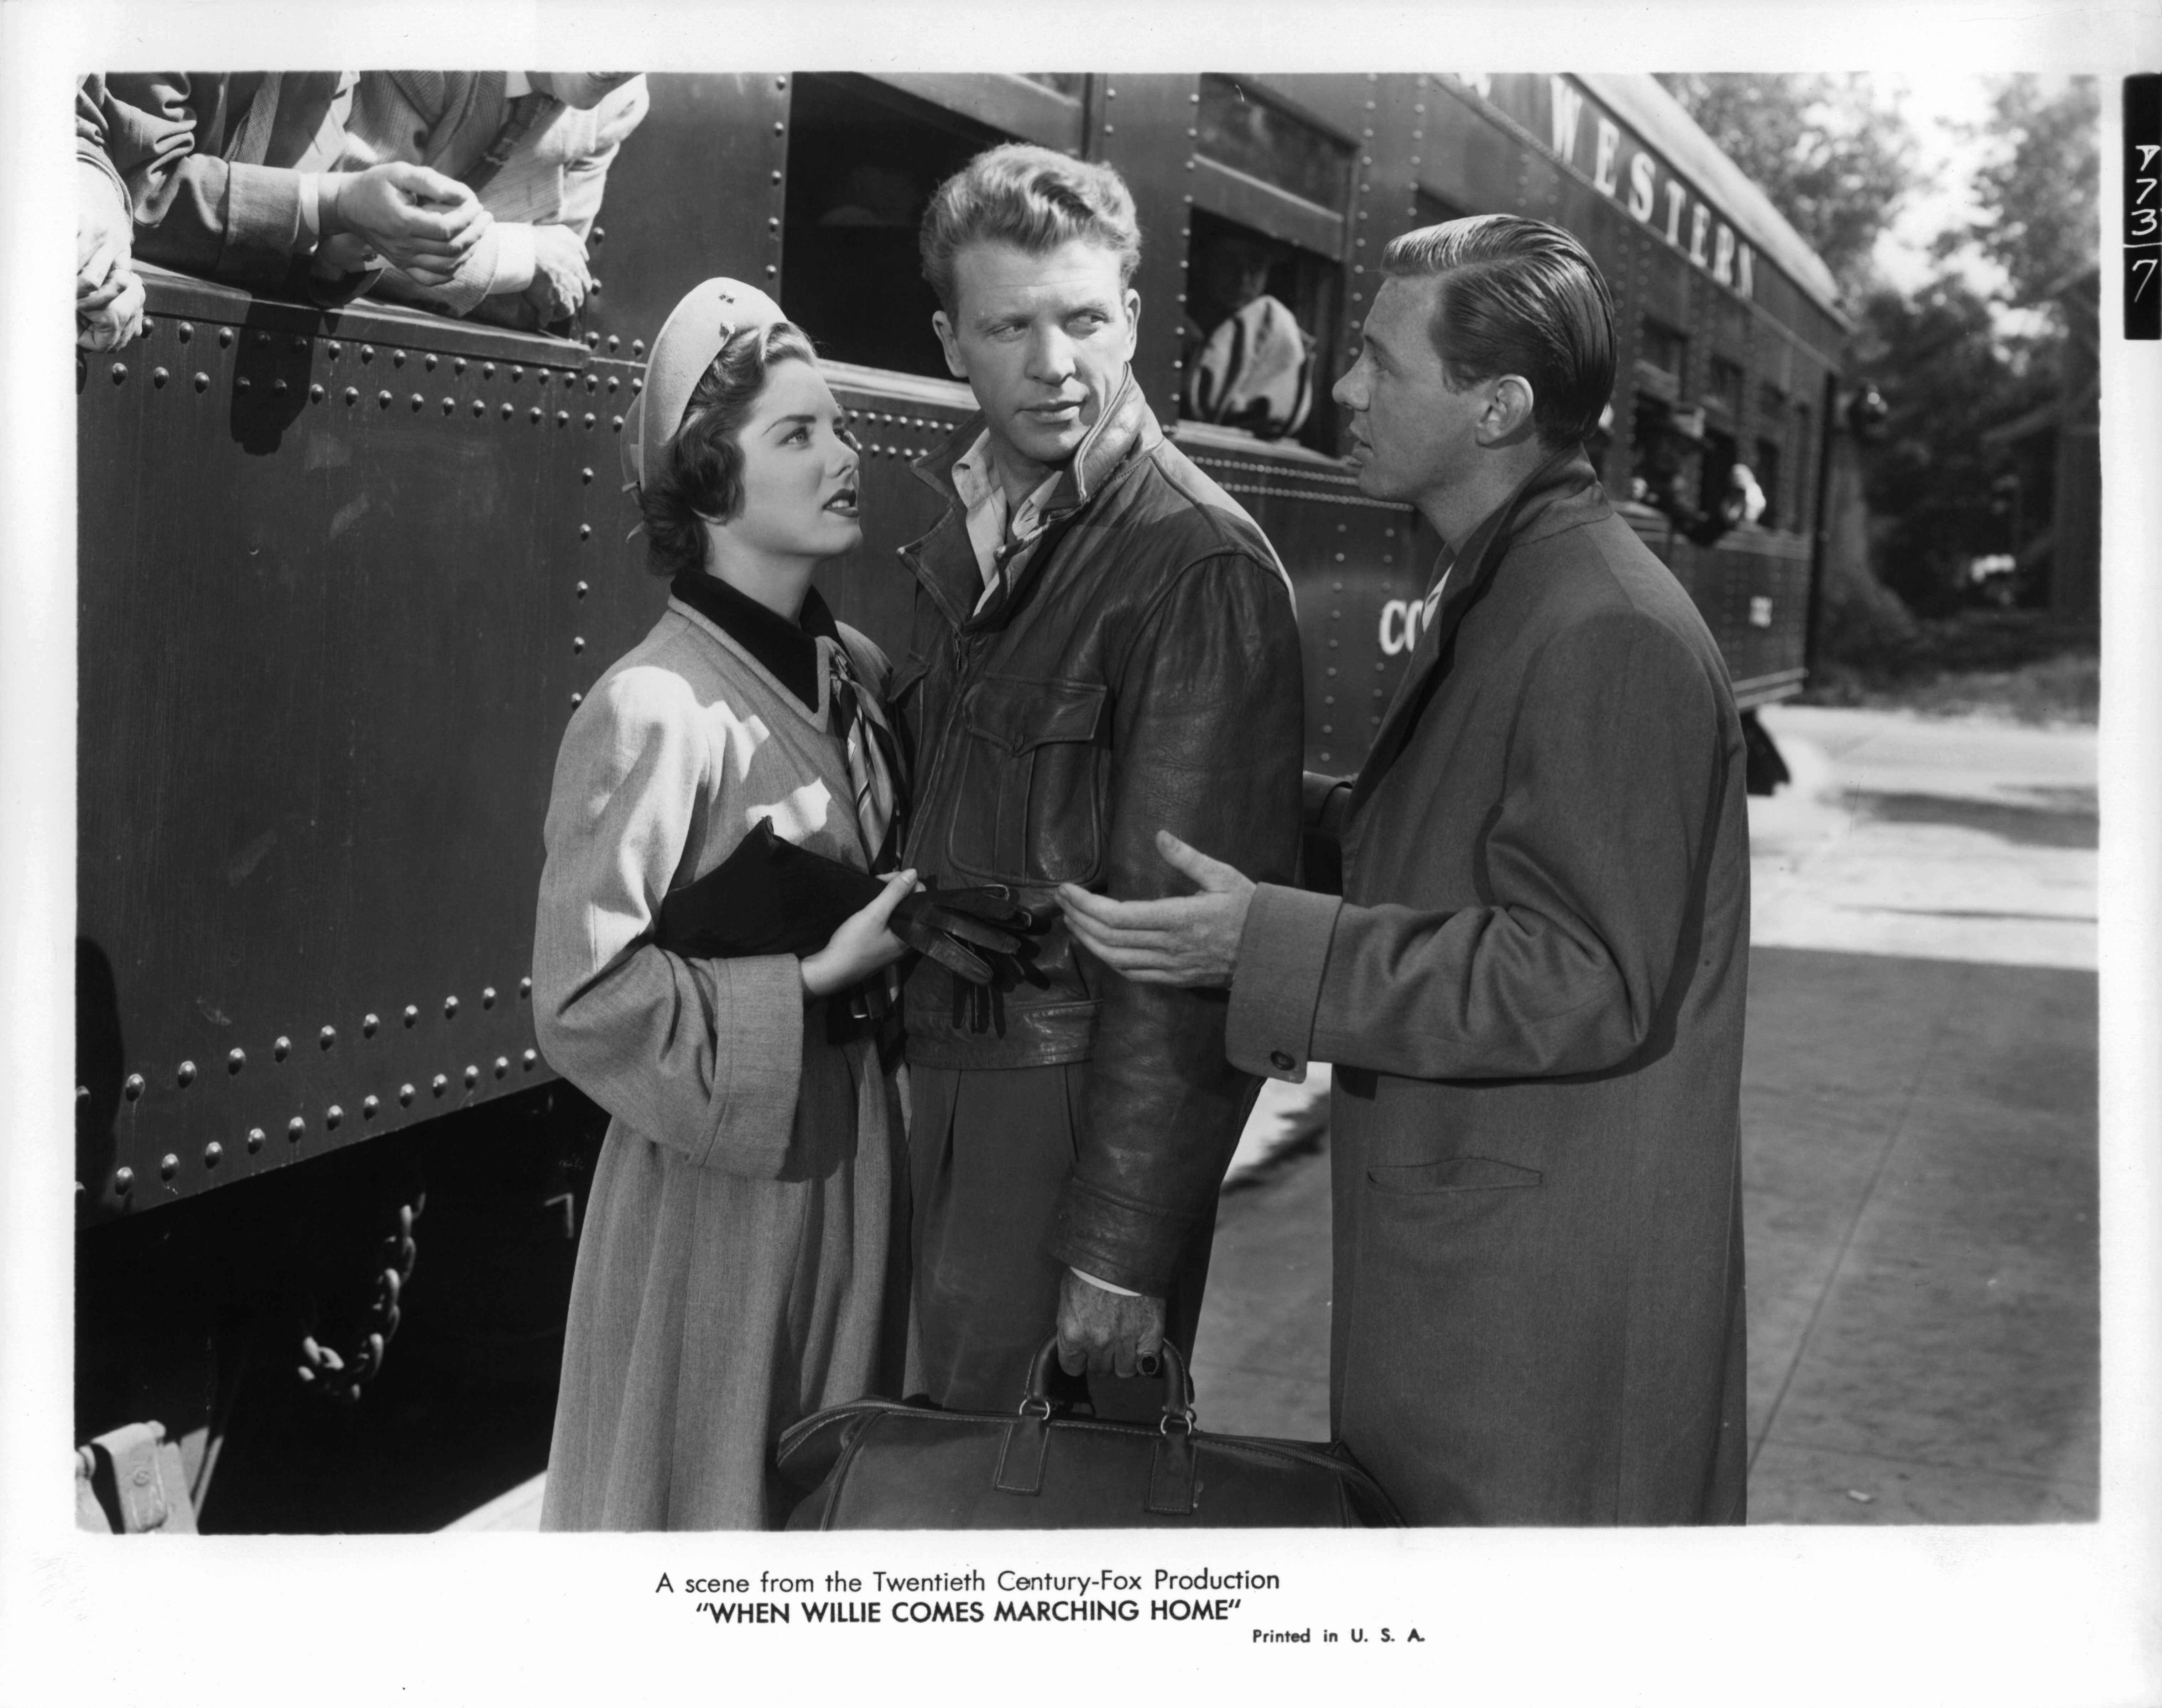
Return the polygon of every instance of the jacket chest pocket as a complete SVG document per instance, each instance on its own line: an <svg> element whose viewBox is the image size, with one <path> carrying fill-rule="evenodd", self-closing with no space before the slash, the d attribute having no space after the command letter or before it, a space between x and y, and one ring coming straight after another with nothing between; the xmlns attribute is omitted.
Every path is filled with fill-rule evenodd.
<svg viewBox="0 0 2162 1708"><path fill-rule="evenodd" d="M947 853L956 871L979 877L1041 885L1068 881L1085 884L1100 875L1106 750L1098 739L1108 691L1103 684L985 676L966 692L962 703L959 762Z"/></svg>

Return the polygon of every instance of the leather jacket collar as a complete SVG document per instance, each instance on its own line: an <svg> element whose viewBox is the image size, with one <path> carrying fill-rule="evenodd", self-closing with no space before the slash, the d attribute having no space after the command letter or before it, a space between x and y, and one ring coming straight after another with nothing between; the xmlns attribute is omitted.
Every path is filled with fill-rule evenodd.
<svg viewBox="0 0 2162 1708"><path fill-rule="evenodd" d="M1162 441L1163 435L1130 367L1116 394L1064 468L1042 512L1047 533L1088 505L1124 471ZM912 473L943 499L952 519L960 519L965 528L965 506L953 483L953 467L985 431L986 415L980 410L964 420L937 447L911 464ZM958 627L974 609L983 588L971 554L964 563L950 553L914 559L920 577Z"/></svg>

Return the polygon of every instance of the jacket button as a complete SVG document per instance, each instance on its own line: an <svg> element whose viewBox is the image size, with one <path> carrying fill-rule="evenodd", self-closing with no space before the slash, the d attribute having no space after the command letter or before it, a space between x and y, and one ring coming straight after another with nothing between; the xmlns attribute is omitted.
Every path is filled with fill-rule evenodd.
<svg viewBox="0 0 2162 1708"><path fill-rule="evenodd" d="M1290 1071L1295 1065L1292 1057L1286 1052L1279 1050L1272 1052L1270 1058L1272 1064L1280 1071Z"/></svg>

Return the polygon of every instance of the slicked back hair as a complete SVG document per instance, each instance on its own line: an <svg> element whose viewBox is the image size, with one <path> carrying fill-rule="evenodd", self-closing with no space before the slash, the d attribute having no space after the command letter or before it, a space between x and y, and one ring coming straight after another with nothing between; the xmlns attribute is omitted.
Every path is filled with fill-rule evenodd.
<svg viewBox="0 0 2162 1708"><path fill-rule="evenodd" d="M648 540L648 569L660 576L708 569L708 548L703 520L727 521L741 514L744 499L740 434L777 363L795 359L816 365L816 353L807 336L791 322L781 321L739 330L722 346L692 391L680 427L665 448L660 470L638 493L644 531Z"/></svg>
<svg viewBox="0 0 2162 1708"><path fill-rule="evenodd" d="M1119 255L1121 287L1130 285L1140 260L1141 239L1133 198L1120 174L1109 165L1080 161L1044 147L1010 143L984 151L939 186L927 209L918 236L922 273L950 318L958 312L953 260L961 248L973 243L1006 243L1040 257L1077 238L1101 245Z"/></svg>
<svg viewBox="0 0 2162 1708"><path fill-rule="evenodd" d="M1388 243L1381 264L1385 277L1440 277L1442 284L1429 332L1449 384L1457 389L1505 374L1518 374L1532 386L1534 426L1542 442L1556 449L1590 436L1611 394L1616 374L1614 311L1608 286L1589 253L1571 234L1550 224L1515 215L1493 214L1460 218L1402 234Z"/></svg>

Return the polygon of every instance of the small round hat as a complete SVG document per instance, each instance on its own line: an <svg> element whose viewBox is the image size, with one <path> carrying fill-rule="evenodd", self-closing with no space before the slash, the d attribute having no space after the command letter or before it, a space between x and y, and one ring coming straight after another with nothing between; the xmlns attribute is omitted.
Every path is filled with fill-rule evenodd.
<svg viewBox="0 0 2162 1708"><path fill-rule="evenodd" d="M696 386L728 340L742 331L767 326L785 318L778 304L763 290L731 278L713 278L698 284L679 301L655 338L648 357L644 384L626 415L622 444L626 491L641 487L660 469L661 457L679 429Z"/></svg>

